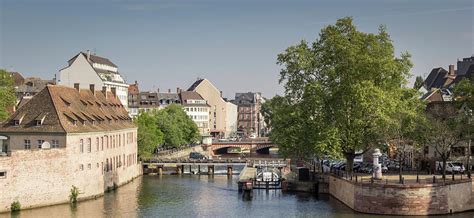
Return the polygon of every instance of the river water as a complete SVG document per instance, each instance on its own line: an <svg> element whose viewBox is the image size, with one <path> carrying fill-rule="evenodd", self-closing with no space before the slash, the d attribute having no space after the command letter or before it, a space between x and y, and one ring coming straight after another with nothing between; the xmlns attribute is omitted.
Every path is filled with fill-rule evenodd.
<svg viewBox="0 0 474 218"><path fill-rule="evenodd" d="M295 194L283 193L279 190L255 190L251 199L245 198L237 190L237 175L230 178L225 175L206 176L190 175L164 175L162 176L146 176L140 177L112 192L107 193L101 198L81 202L74 208L66 204L21 211L16 217L143 217L268 217L339 217L343 218L356 217L381 217L355 213L350 209L337 200L327 195L317 196L303 193ZM474 213L465 213L447 217L473 217ZM9 217L9 214L0 214L0 217Z"/></svg>

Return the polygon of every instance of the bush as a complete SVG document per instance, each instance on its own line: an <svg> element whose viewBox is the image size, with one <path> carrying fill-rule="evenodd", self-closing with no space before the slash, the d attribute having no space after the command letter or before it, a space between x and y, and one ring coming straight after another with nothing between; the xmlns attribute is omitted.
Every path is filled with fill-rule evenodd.
<svg viewBox="0 0 474 218"><path fill-rule="evenodd" d="M77 199L79 194L80 194L79 189L75 186L73 185L70 191L69 200L70 198L70 203L75 204L77 203Z"/></svg>
<svg viewBox="0 0 474 218"><path fill-rule="evenodd" d="M15 201L11 203L11 211L13 212L20 211L21 209L21 205L19 201Z"/></svg>

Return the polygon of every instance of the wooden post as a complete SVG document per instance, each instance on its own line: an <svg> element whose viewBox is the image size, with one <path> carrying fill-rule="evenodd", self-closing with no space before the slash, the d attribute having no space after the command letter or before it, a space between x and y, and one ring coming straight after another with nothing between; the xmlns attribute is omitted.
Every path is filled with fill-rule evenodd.
<svg viewBox="0 0 474 218"><path fill-rule="evenodd" d="M198 166L198 174L200 174L201 173L200 166L199 164Z"/></svg>
<svg viewBox="0 0 474 218"><path fill-rule="evenodd" d="M213 165L209 165L208 168L208 175L214 175L214 166Z"/></svg>
<svg viewBox="0 0 474 218"><path fill-rule="evenodd" d="M228 166L227 167L227 175L232 176L232 166L230 165Z"/></svg>
<svg viewBox="0 0 474 218"><path fill-rule="evenodd" d="M160 177L163 173L163 167L161 166L157 166L158 170L158 175L160 175Z"/></svg>
<svg viewBox="0 0 474 218"><path fill-rule="evenodd" d="M189 165L189 173L192 174L192 167L193 166Z"/></svg>
<svg viewBox="0 0 474 218"><path fill-rule="evenodd" d="M178 175L182 174L182 166L181 165L177 165L176 170L176 171Z"/></svg>

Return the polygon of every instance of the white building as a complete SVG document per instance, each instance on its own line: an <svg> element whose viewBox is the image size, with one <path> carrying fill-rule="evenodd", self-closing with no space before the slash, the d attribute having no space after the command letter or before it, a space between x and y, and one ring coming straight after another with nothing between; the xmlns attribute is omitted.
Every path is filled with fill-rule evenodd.
<svg viewBox="0 0 474 218"><path fill-rule="evenodd" d="M128 110L128 85L118 71L118 67L108 59L106 58L90 54L90 51L85 52L81 52L68 61L68 66L59 71L59 80L57 84L72 87L78 82L83 89L89 88L88 84L94 84L96 89L100 90L105 86L109 92L114 88L117 96L120 100L123 106Z"/></svg>
<svg viewBox="0 0 474 218"><path fill-rule="evenodd" d="M210 105L208 105L206 100L203 99L201 95L196 92L192 91L183 91L179 93L183 107L187 115L195 122L198 127L200 134L204 136L209 135L210 133L209 121Z"/></svg>
<svg viewBox="0 0 474 218"><path fill-rule="evenodd" d="M225 134L227 137L231 137L236 135L237 131L238 119L237 121L238 113L238 106L230 102L226 102L226 126L225 130L226 130Z"/></svg>

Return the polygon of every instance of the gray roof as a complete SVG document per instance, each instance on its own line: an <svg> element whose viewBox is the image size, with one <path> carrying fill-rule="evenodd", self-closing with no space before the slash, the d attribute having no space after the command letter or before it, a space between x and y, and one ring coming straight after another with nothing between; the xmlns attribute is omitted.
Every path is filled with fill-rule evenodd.
<svg viewBox="0 0 474 218"><path fill-rule="evenodd" d="M197 80L189 87L187 91L194 91L197 87L198 86L205 80L203 79L199 79Z"/></svg>
<svg viewBox="0 0 474 218"><path fill-rule="evenodd" d="M233 103L238 105L247 104L253 104L257 103L257 94L252 92L248 92L246 93L236 93L235 98L233 101Z"/></svg>

